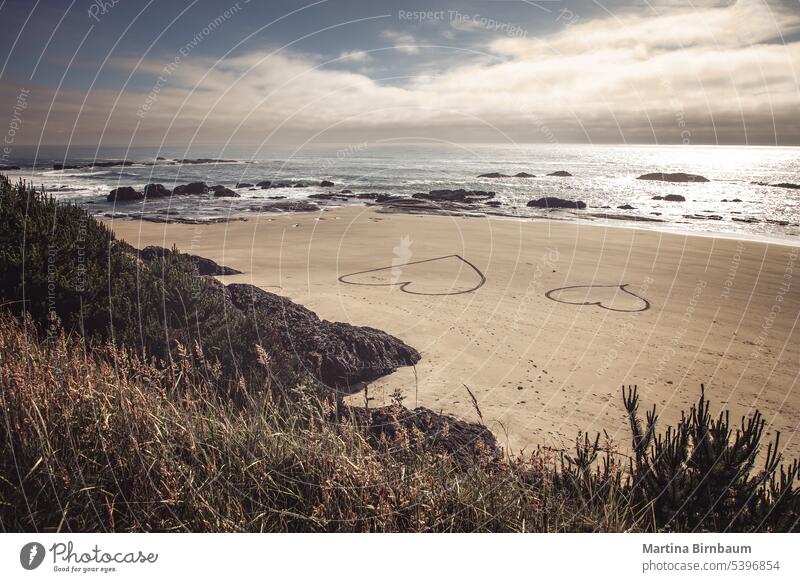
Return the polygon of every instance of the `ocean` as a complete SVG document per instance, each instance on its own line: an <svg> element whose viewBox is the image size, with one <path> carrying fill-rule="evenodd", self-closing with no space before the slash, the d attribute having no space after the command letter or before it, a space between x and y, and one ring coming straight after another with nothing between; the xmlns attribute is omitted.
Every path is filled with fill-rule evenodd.
<svg viewBox="0 0 800 582"><path fill-rule="evenodd" d="M501 205L495 208L475 206L471 214L492 214L525 219L544 218L778 240L784 242L796 241L800 230L800 191L771 185L781 183L800 183L800 147L519 144L478 144L365 142L359 143L291 148L202 146L189 148L93 148L71 147L16 148L7 163L21 166L21 170L5 172L12 178L29 180L60 198L83 205L98 217L120 219L183 219L207 221L256 216L270 195L305 201L309 195L350 189L353 194L375 192L401 196L438 189L494 190ZM306 188L257 189L239 188L240 198L214 198L212 194L172 197L129 203L107 203L108 192L119 186L132 186L139 190L149 183L161 183L168 188L195 181L234 187L237 182L255 183L264 180L306 183ZM547 196L585 201L586 210L543 210L526 207L527 201ZM683 183L637 180L638 175L654 172L683 172L705 176L710 182ZM53 163L78 164L120 159L141 162L131 166L54 171ZM231 163L176 165L170 160L203 157L235 160ZM522 172L536 175L532 178L477 178L481 174L495 172L512 175ZM321 202L323 211L331 206L369 203L364 200ZM652 197L680 193L686 202L671 202ZM570 172L571 178L545 175L560 170ZM318 187L322 179L336 183L334 188ZM625 204L633 209L618 209Z"/></svg>

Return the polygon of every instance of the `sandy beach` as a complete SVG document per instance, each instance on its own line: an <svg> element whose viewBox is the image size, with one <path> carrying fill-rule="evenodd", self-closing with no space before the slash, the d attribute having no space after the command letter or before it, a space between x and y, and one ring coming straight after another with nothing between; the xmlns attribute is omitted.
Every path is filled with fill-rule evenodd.
<svg viewBox="0 0 800 582"><path fill-rule="evenodd" d="M253 284L301 303L326 319L376 327L397 336L420 351L422 359L415 369L405 368L368 386L374 405L386 402L395 390L401 391L408 407L421 405L474 421L478 419L465 384L476 396L486 424L513 453L536 446L569 447L580 430L605 431L625 448L628 434L619 391L622 385L638 384L645 409L656 403L662 422L671 422L696 399L703 382L716 412L726 407L736 419L759 408L766 416L768 439L778 430L786 458L800 455L799 415L800 333L796 329L800 312L798 247L748 241L541 220L516 220L377 213L374 209L350 207L310 213L263 215L244 221L205 225L166 224L132 221L108 222L118 237L138 247L177 245L182 251L206 257L244 272L220 280ZM354 402L364 402L363 390L348 396Z"/></svg>

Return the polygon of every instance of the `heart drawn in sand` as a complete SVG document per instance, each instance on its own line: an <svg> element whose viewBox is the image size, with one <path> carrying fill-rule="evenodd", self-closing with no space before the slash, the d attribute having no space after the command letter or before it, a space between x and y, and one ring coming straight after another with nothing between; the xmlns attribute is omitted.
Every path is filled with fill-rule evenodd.
<svg viewBox="0 0 800 582"><path fill-rule="evenodd" d="M641 312L650 309L650 302L644 298L628 290L628 283L615 285L585 285L564 287L550 290L544 295L549 299L561 303L583 306L594 306L611 311L620 312Z"/></svg>
<svg viewBox="0 0 800 582"><path fill-rule="evenodd" d="M394 265L361 271L344 275L338 278L340 282L353 285L384 287L397 287L403 292L415 295L440 296L465 294L477 290L486 282L486 278L476 266L459 255L454 254L425 260L400 263Z"/></svg>

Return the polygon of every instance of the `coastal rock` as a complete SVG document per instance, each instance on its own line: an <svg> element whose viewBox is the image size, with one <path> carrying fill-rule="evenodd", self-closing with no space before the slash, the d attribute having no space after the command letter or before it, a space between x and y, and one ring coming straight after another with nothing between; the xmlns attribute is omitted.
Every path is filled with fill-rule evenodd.
<svg viewBox="0 0 800 582"><path fill-rule="evenodd" d="M0 166L0 171L20 170L20 166L10 165L3 165L5 166Z"/></svg>
<svg viewBox="0 0 800 582"><path fill-rule="evenodd" d="M484 203L484 204L491 207L498 207L502 205L501 201L495 200L489 200Z"/></svg>
<svg viewBox="0 0 800 582"><path fill-rule="evenodd" d="M535 175L527 173L528 172L520 172L516 174L512 177L519 178L531 178L535 177Z"/></svg>
<svg viewBox="0 0 800 582"><path fill-rule="evenodd" d="M187 164L189 165L202 164L233 163L237 163L237 160L232 160L209 158L199 158L195 159L187 159L175 160L180 164Z"/></svg>
<svg viewBox="0 0 800 582"><path fill-rule="evenodd" d="M348 189L344 189L339 193L344 194L351 194L352 192L352 191Z"/></svg>
<svg viewBox="0 0 800 582"><path fill-rule="evenodd" d="M479 175L478 174L478 178L507 178L511 176L502 173L496 172L490 172L492 173L487 173Z"/></svg>
<svg viewBox="0 0 800 582"><path fill-rule="evenodd" d="M215 191L226 189L226 187L222 185L212 185L214 186L209 186L208 189L209 192L217 192Z"/></svg>
<svg viewBox="0 0 800 582"><path fill-rule="evenodd" d="M348 196L334 193L319 193L315 194L312 194L307 197L310 199L324 200L335 201L345 201L349 200Z"/></svg>
<svg viewBox="0 0 800 582"><path fill-rule="evenodd" d="M256 183L256 187L260 188L265 189L270 187L272 183L270 180L266 180Z"/></svg>
<svg viewBox="0 0 800 582"><path fill-rule="evenodd" d="M437 454L447 454L457 461L472 465L493 463L502 460L502 451L491 431L483 425L468 422L421 407L410 410L401 405L395 404L389 406L374 408L349 406L343 413L350 417L356 425L364 428L370 445L379 449L388 446L396 451L400 450L398 440L403 439L402 445L410 453L427 452Z"/></svg>
<svg viewBox="0 0 800 582"><path fill-rule="evenodd" d="M571 177L573 176L570 172L561 170L557 171L547 174L548 176L561 177Z"/></svg>
<svg viewBox="0 0 800 582"><path fill-rule="evenodd" d="M204 194L208 192L208 187L205 182L195 182L184 185L181 185L174 188L173 193L175 195L185 195Z"/></svg>
<svg viewBox="0 0 800 582"><path fill-rule="evenodd" d="M237 184L236 182L235 188L251 188L255 185L249 183L239 182Z"/></svg>
<svg viewBox="0 0 800 582"><path fill-rule="evenodd" d="M319 211L320 207L313 203L298 201L283 201L279 202L276 202L257 207L257 210L264 212L310 212Z"/></svg>
<svg viewBox="0 0 800 582"><path fill-rule="evenodd" d="M214 191L214 197L241 197L238 193L228 188L221 188L223 189L218 189Z"/></svg>
<svg viewBox="0 0 800 582"><path fill-rule="evenodd" d="M537 200L532 200L527 203L527 207L544 208L559 208L582 209L586 208L585 202L581 201L575 201L563 199L556 197L545 197Z"/></svg>
<svg viewBox="0 0 800 582"><path fill-rule="evenodd" d="M440 190L433 190L427 193L415 193L412 198L434 201L441 201L467 203L486 200L494 198L496 192L478 191L480 190L471 191L460 189L453 190L445 189Z"/></svg>
<svg viewBox="0 0 800 582"><path fill-rule="evenodd" d="M247 284L232 284L225 287L232 305L242 311L258 328L269 332L264 336L275 338L286 352L296 355L305 371L329 386L351 387L361 382L368 382L395 371L398 367L412 365L420 361L420 353L400 340L382 331L372 328L322 320L313 312L285 298Z"/></svg>
<svg viewBox="0 0 800 582"><path fill-rule="evenodd" d="M652 180L680 183L695 182L708 182L709 180L702 176L680 172L674 173L660 173L652 173L641 175L636 179L643 180Z"/></svg>
<svg viewBox="0 0 800 582"><path fill-rule="evenodd" d="M186 253L176 253L181 258L190 261L199 275L208 276L230 275L241 274L241 271L225 266L221 265L210 259ZM138 252L138 256L145 261L151 261L175 254L172 250L156 246L148 246ZM137 251L131 247L133 254Z"/></svg>
<svg viewBox="0 0 800 582"><path fill-rule="evenodd" d="M294 188L305 188L306 186L306 184L298 182L293 185Z"/></svg>
<svg viewBox="0 0 800 582"><path fill-rule="evenodd" d="M663 196L657 195L652 197L652 200L660 200L676 202L682 202L686 200L684 196L675 194L668 194L670 195Z"/></svg>
<svg viewBox="0 0 800 582"><path fill-rule="evenodd" d="M736 222L752 224L758 223L761 222L757 219L753 217L747 217L743 218L737 217L732 217L732 221Z"/></svg>
<svg viewBox="0 0 800 582"><path fill-rule="evenodd" d="M627 210L632 210L636 208L629 204L624 204L617 207L618 209Z"/></svg>
<svg viewBox="0 0 800 582"><path fill-rule="evenodd" d="M335 186L334 182L326 180L322 180L319 185L321 186L319 187L333 187Z"/></svg>
<svg viewBox="0 0 800 582"><path fill-rule="evenodd" d="M693 214L691 215L683 215L684 218L696 220L712 220L717 221L722 220L722 216L710 214Z"/></svg>
<svg viewBox="0 0 800 582"><path fill-rule="evenodd" d="M775 183L777 184L772 184L773 187L777 187L791 189L800 189L800 184L790 183Z"/></svg>
<svg viewBox="0 0 800 582"><path fill-rule="evenodd" d="M167 159L161 156L157 156L155 159L157 160L155 161L164 161Z"/></svg>
<svg viewBox="0 0 800 582"><path fill-rule="evenodd" d="M161 184L150 183L146 185L144 189L144 197L150 198L167 197L171 195L171 191Z"/></svg>
<svg viewBox="0 0 800 582"><path fill-rule="evenodd" d="M133 187L119 187L110 192L107 197L107 201L112 202L117 202L138 201L143 199L144 195L140 192L136 191Z"/></svg>

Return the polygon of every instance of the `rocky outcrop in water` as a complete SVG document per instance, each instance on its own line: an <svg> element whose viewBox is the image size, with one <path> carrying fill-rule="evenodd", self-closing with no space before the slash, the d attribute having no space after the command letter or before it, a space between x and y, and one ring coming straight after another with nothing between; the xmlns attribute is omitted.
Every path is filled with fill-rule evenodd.
<svg viewBox="0 0 800 582"><path fill-rule="evenodd" d="M532 200L527 203L527 207L544 208L555 208L578 209L586 209L586 204L582 201L575 201L563 199L556 197L545 197L537 200Z"/></svg>
<svg viewBox="0 0 800 582"><path fill-rule="evenodd" d="M530 178L537 177L533 174L530 174L526 172L520 172L516 174L512 177L519 178Z"/></svg>
<svg viewBox="0 0 800 582"><path fill-rule="evenodd" d="M487 173L479 175L478 174L478 178L507 178L511 176L502 173L496 172L490 172L492 173Z"/></svg>
<svg viewBox="0 0 800 582"><path fill-rule="evenodd" d="M172 192L167 188L161 184L150 183L146 185L144 189L144 196L148 198L153 198L166 197L171 196Z"/></svg>
<svg viewBox="0 0 800 582"><path fill-rule="evenodd" d="M440 201L465 203L469 203L487 200L495 197L495 192L490 192L477 190L473 191L471 190L457 189L455 190L444 189L440 190L433 190L427 193L417 193L412 196L416 199L421 199L439 202Z"/></svg>
<svg viewBox="0 0 800 582"><path fill-rule="evenodd" d="M120 167L135 165L135 162L129 161L96 161L89 164L63 164L59 163L53 164L53 170L69 170L89 168Z"/></svg>
<svg viewBox="0 0 800 582"><path fill-rule="evenodd" d="M572 177L573 175L567 171L559 170L561 171L557 171L547 174L548 176L559 177Z"/></svg>
<svg viewBox="0 0 800 582"><path fill-rule="evenodd" d="M308 202L286 200L271 203L252 208L252 210L263 212L310 212L319 211L320 207L316 204Z"/></svg>
<svg viewBox="0 0 800 582"><path fill-rule="evenodd" d="M322 180L319 185L321 186L319 187L334 187L335 185L335 183L331 181L327 180Z"/></svg>
<svg viewBox="0 0 800 582"><path fill-rule="evenodd" d="M174 188L173 195L185 195L206 194L209 189L205 182L195 182L184 185L180 185Z"/></svg>
<svg viewBox="0 0 800 582"><path fill-rule="evenodd" d="M237 184L236 182L235 188L250 188L254 187L254 185L250 183L242 182L238 182Z"/></svg>
<svg viewBox="0 0 800 582"><path fill-rule="evenodd" d="M643 180L651 180L679 183L698 182L708 182L709 180L701 175L689 174L681 172L673 173L662 173L658 172L656 173L652 173L641 175L636 179Z"/></svg>
<svg viewBox="0 0 800 582"><path fill-rule="evenodd" d="M225 288L231 304L242 312L260 328L270 332L264 337L274 337L286 352L295 354L307 372L328 386L353 387L361 382L368 382L395 371L399 367L413 365L421 358L417 351L400 340L378 329L322 320L313 312L285 298L246 284L231 284Z"/></svg>
<svg viewBox="0 0 800 582"><path fill-rule="evenodd" d="M674 202L681 202L686 201L685 197L681 195L675 194L670 194L665 196L657 195L652 197L652 200L660 200Z"/></svg>
<svg viewBox="0 0 800 582"><path fill-rule="evenodd" d="M238 193L228 188L223 188L214 191L214 197L241 197Z"/></svg>
<svg viewBox="0 0 800 582"><path fill-rule="evenodd" d="M143 200L144 196L141 192L136 191L133 187L120 187L113 190L108 194L107 199L108 202L126 202Z"/></svg>

